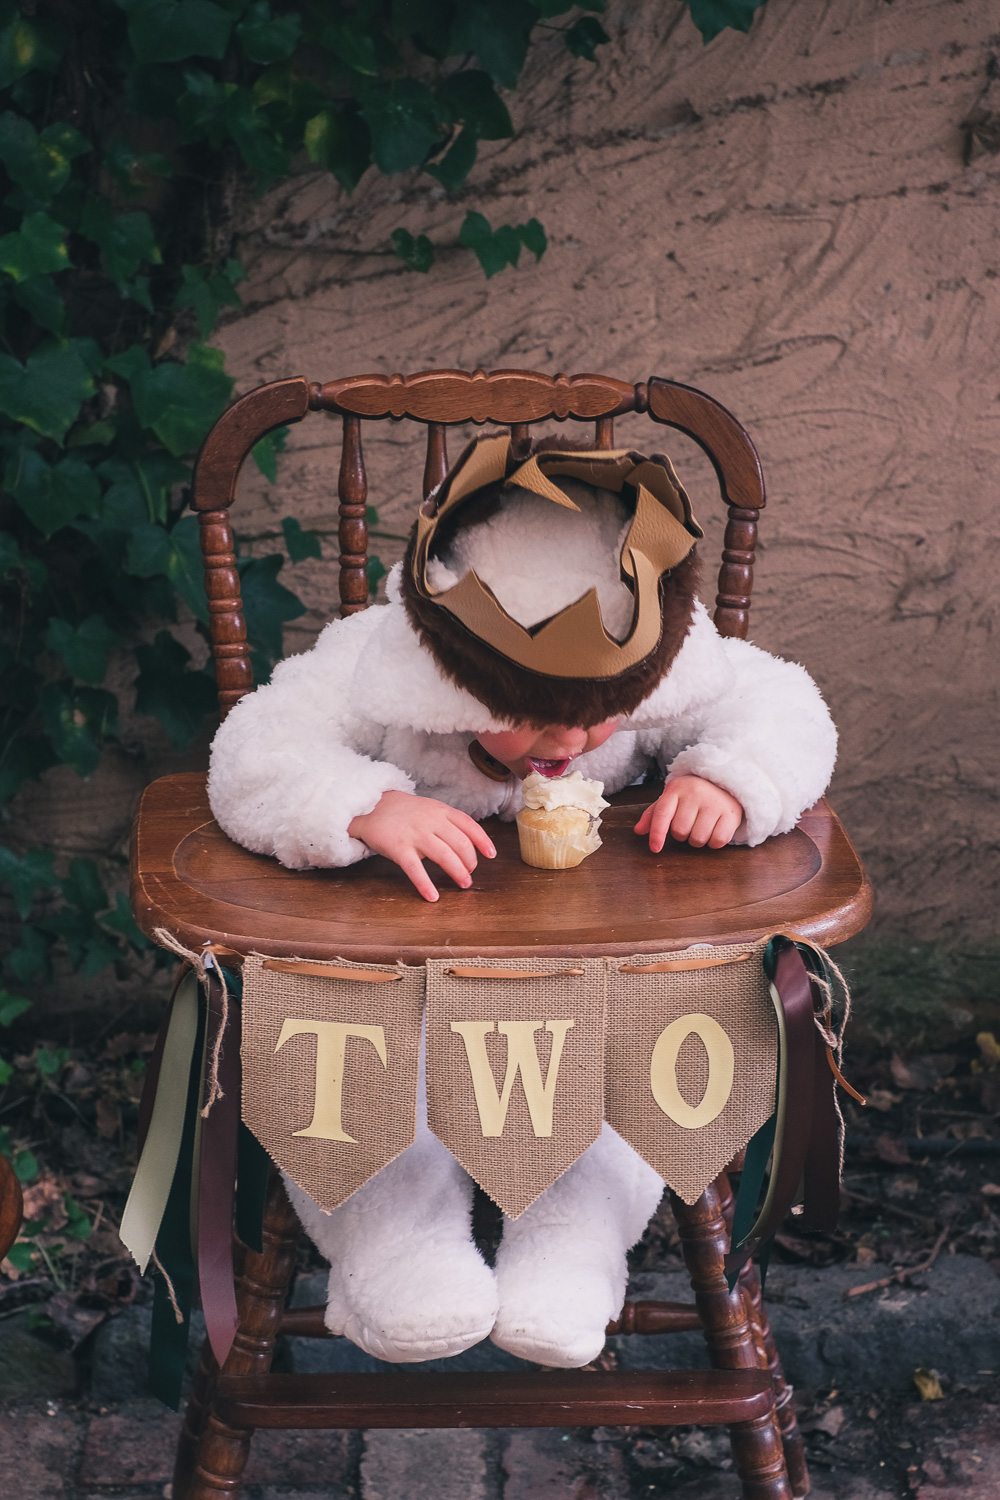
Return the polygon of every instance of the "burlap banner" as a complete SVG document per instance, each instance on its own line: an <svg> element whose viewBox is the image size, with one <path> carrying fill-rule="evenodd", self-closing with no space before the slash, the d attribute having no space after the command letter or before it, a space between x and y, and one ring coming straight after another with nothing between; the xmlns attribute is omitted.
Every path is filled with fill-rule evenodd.
<svg viewBox="0 0 1000 1500"><path fill-rule="evenodd" d="M517 1217L581 1155L600 1133L603 1114L604 1025L606 977L604 960L514 959L427 962L427 1064L429 1125L472 1177L509 1216Z"/></svg>
<svg viewBox="0 0 1000 1500"><path fill-rule="evenodd" d="M761 958L767 940L754 944L698 948L662 955L608 961L608 1002L605 1083L605 1118L688 1204L692 1203L776 1109L777 1023Z"/></svg>
<svg viewBox="0 0 1000 1500"><path fill-rule="evenodd" d="M322 1208L334 1209L414 1140L421 1022L425 977L423 969L346 963L326 964L279 960L251 953L243 968L243 1118L268 1153Z"/></svg>

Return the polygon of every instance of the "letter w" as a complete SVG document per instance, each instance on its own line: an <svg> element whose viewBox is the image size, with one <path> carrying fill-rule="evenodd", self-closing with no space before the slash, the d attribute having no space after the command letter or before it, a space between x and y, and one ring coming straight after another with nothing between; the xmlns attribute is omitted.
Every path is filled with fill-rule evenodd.
<svg viewBox="0 0 1000 1500"><path fill-rule="evenodd" d="M550 1059L544 1084L534 1036L544 1023L540 1021L501 1021L498 1026L499 1033L507 1038L507 1063L502 1092L498 1093L486 1046L486 1037L498 1023L491 1021L451 1022L451 1030L461 1036L465 1046L483 1137L500 1137L505 1127L510 1098L516 1078L520 1074L535 1137L551 1137L553 1129L554 1097L566 1034L575 1022L570 1019L544 1022L545 1028L553 1037Z"/></svg>

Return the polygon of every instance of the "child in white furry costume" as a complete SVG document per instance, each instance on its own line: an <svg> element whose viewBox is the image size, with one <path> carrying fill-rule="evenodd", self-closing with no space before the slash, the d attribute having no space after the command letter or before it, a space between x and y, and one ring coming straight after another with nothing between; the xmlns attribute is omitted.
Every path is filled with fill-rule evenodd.
<svg viewBox="0 0 1000 1500"><path fill-rule="evenodd" d="M491 646L474 640L474 669L463 667L438 643L433 608L471 572L491 591L499 612L527 629L551 620L595 588L604 628L614 643L624 641L636 616L638 586L627 581L627 542L636 512L634 492L561 479L561 500L548 480L511 483L512 460L500 458L502 479L426 559L421 607L399 566L388 578L388 603L327 626L311 651L278 665L270 684L241 700L221 726L213 746L209 790L213 812L230 837L291 867L343 866L377 853L396 861L425 900L438 900L425 858L463 889L471 886L478 857L496 853L479 819L517 814L522 780L530 769L552 776L571 767L617 791L659 767L667 784L635 825L654 858L669 837L716 849L732 841L753 845L789 829L826 788L835 759L836 733L809 674L740 640L720 638L702 604L677 592L686 562L659 575L661 663L619 713L581 681L578 715L560 685L549 679L560 713L544 715L546 680L497 665L498 677L534 691L530 715L493 691ZM506 1219L494 1269L487 1266L471 1237L472 1180L428 1129L422 1078L415 1144L328 1215L290 1181L287 1186L304 1226L331 1263L326 1324L383 1360L408 1361L453 1355L488 1337L502 1349L547 1365L580 1366L596 1357L626 1292L626 1255L657 1206L664 1183L610 1127L517 1221ZM668 463L662 466L672 513L690 549L699 531ZM669 603L677 636L666 659ZM447 494L471 448L440 489Z"/></svg>

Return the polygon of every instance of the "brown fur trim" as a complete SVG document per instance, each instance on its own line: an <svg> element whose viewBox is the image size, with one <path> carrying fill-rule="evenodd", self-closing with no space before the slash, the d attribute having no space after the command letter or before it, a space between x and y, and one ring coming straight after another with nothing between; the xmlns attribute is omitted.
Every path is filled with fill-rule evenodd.
<svg viewBox="0 0 1000 1500"><path fill-rule="evenodd" d="M530 671L503 657L459 623L449 612L420 597L412 583L414 537L411 533L402 572L402 596L410 623L445 675L483 704L497 720L514 723L527 722L540 727L558 724L586 728L614 717L631 714L667 674L690 628L697 591L698 565L695 548L678 566L660 580L662 628L657 648L635 666L613 678L555 678Z"/></svg>

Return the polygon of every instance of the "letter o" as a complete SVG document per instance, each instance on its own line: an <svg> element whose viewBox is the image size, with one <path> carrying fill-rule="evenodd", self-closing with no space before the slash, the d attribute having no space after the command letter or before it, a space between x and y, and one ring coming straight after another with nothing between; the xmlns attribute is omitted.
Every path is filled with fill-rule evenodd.
<svg viewBox="0 0 1000 1500"><path fill-rule="evenodd" d="M734 1076L734 1050L728 1034L714 1018L702 1013L692 1013L680 1017L665 1028L657 1039L650 1061L650 1083L653 1099L666 1116L685 1129L698 1129L711 1123L724 1109L731 1095ZM692 1033L697 1035L703 1044L708 1058L709 1074L703 1097L696 1107L691 1105L682 1097L677 1083L676 1068L679 1051L687 1037Z"/></svg>

